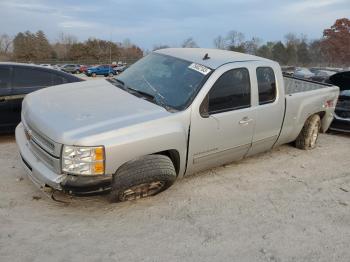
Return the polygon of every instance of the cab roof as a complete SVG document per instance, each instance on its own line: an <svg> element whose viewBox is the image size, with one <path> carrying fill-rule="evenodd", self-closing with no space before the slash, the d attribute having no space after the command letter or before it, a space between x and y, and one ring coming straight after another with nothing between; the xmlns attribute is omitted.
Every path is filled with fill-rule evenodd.
<svg viewBox="0 0 350 262"><path fill-rule="evenodd" d="M225 64L235 62L258 61L263 61L272 63L276 63L274 61L259 57L232 51L222 50L218 49L196 48L165 48L167 49L162 49L155 51L155 53L167 55L199 64L200 64L212 69L216 69L221 66ZM208 55L209 59L203 59L207 53Z"/></svg>

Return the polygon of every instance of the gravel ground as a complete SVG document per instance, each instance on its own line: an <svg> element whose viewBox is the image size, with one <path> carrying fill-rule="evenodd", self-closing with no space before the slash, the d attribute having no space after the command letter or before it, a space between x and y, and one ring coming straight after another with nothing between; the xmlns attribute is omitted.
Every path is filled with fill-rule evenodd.
<svg viewBox="0 0 350 262"><path fill-rule="evenodd" d="M58 196L69 204L57 203L43 195L27 178L19 160L14 139L10 136L0 136L0 261L197 261L318 261L331 262L350 261L350 136L335 134L321 135L317 149L310 151L302 151L286 145L272 151L180 180L172 188L161 194L152 198L128 203L110 204L105 196L86 198L73 198L63 195Z"/></svg>

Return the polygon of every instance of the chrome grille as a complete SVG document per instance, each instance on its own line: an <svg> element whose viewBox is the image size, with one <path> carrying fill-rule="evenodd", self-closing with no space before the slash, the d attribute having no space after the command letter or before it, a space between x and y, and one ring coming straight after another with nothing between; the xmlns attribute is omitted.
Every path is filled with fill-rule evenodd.
<svg viewBox="0 0 350 262"><path fill-rule="evenodd" d="M56 157L60 157L61 145L61 144L55 142L48 138L44 135L41 134L37 131L30 125L23 120L23 118L22 117L22 122L24 126L25 133L28 140L32 140L42 148L50 154Z"/></svg>
<svg viewBox="0 0 350 262"><path fill-rule="evenodd" d="M32 140L30 140L30 148L34 155L40 159L43 163L51 169L51 170L56 171L55 163L55 159L44 151Z"/></svg>
<svg viewBox="0 0 350 262"><path fill-rule="evenodd" d="M32 129L22 120L26 137L29 143L29 147L33 154L39 159L49 168L56 173L59 174L61 173L59 154L61 146L60 144L54 142L40 134L36 131Z"/></svg>
<svg viewBox="0 0 350 262"><path fill-rule="evenodd" d="M51 142L46 139L38 133L33 130L32 131L32 139L33 139L40 143L45 145L45 147L46 147L52 151L53 153L55 148L55 147L54 143Z"/></svg>

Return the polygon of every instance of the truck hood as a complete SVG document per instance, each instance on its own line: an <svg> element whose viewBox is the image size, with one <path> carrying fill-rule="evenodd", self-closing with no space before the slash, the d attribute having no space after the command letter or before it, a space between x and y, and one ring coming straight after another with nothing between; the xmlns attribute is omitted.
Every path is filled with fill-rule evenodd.
<svg viewBox="0 0 350 262"><path fill-rule="evenodd" d="M113 85L105 80L96 80L94 81L87 81L71 84L66 84L43 89L26 96L23 102L22 111L22 121L31 128L46 136L54 141L59 143L72 144L81 139L90 136L123 128L129 126L165 117L171 114L163 108L141 98L139 98Z"/></svg>

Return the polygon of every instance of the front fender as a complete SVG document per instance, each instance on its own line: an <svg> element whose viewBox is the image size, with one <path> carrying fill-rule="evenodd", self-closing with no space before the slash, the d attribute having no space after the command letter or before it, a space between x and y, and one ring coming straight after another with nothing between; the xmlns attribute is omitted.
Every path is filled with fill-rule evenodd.
<svg viewBox="0 0 350 262"><path fill-rule="evenodd" d="M185 171L187 148L188 131L190 121L189 114L183 112L173 114L168 117L154 120L103 133L98 135L98 138L95 137L94 144L103 145L105 146L106 174L113 174L117 171L119 167L128 162L146 155L162 152L162 151L175 150L178 152L180 160L179 167L179 172L178 176L182 176Z"/></svg>

